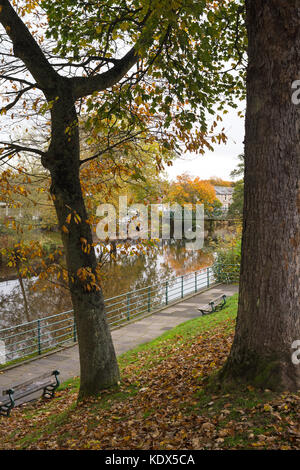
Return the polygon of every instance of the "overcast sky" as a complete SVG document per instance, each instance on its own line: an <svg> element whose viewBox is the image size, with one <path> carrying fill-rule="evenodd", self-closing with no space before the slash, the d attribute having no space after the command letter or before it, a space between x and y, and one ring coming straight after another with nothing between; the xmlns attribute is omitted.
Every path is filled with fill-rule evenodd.
<svg viewBox="0 0 300 470"><path fill-rule="evenodd" d="M170 180L174 180L178 174L187 173L193 177L197 176L202 179L206 179L212 176L216 176L226 180L230 179L230 172L236 167L239 162L237 156L243 152L244 130L244 119L237 116L237 110L231 110L228 114L223 117L223 123L228 140L226 145L216 145L214 152L207 151L204 155L198 155L186 154L183 159L179 159L174 162L172 167L165 169Z"/></svg>

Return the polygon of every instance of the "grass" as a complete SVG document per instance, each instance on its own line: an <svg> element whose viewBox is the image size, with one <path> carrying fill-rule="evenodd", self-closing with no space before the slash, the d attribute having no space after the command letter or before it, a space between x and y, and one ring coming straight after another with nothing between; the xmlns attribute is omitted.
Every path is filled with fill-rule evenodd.
<svg viewBox="0 0 300 470"><path fill-rule="evenodd" d="M16 408L9 419L0 419L0 445L2 449L211 449L300 449L300 434L298 414L300 395L286 393L276 394L268 390L257 390L251 387L241 388L230 393L220 392L211 393L206 387L206 379L217 372L228 356L233 336L237 306L237 296L233 296L224 310L218 313L188 321L165 333L157 339L133 349L119 357L122 380L119 386L102 392L99 397L80 404L76 403L79 379L70 380L62 385L56 398L47 402L42 401Z"/></svg>
<svg viewBox="0 0 300 470"><path fill-rule="evenodd" d="M190 320L179 325L153 340L147 343L145 343L125 353L119 357L119 364L122 370L123 369L130 364L138 362L141 355L148 355L148 360L142 362L141 367L144 368L159 362L165 359L165 354L173 348L174 342L178 345L189 344L197 337L203 333L206 333L214 330L217 325L225 323L229 319L233 320L236 316L238 299L237 295L231 297L228 301L225 309L216 314L199 317L195 319ZM228 325L228 331L233 331L232 324Z"/></svg>

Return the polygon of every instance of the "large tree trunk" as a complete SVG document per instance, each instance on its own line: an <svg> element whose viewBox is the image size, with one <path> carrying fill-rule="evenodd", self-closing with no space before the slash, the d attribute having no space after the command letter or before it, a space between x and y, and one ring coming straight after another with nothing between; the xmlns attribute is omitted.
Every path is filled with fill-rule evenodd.
<svg viewBox="0 0 300 470"><path fill-rule="evenodd" d="M119 371L109 328L105 316L103 295L101 291L94 288L88 289L87 286L96 274L96 259L93 247L89 252L84 252L83 246L88 246L92 244L92 235L90 225L86 223L87 215L81 189L79 174L79 138L77 118L73 98L68 87L63 87L59 94L60 99L56 100L51 112L53 125L51 144L43 163L50 171L52 181L51 188L59 224L61 230L69 278L69 284L77 328L80 360L80 384L79 399L99 394L101 390L117 383L119 379ZM81 279L80 271L83 267L91 273L87 280ZM72 216L69 224L66 219L71 212ZM80 217L76 224L75 214ZM68 231L62 230L63 225Z"/></svg>
<svg viewBox="0 0 300 470"><path fill-rule="evenodd" d="M247 105L245 151L245 197L239 305L236 332L230 356L221 374L223 381L241 382L277 390L300 390L300 367L293 364L291 358L293 341L300 339L300 124L299 108L292 103L292 81L299 79L300 51L300 0L247 0L246 4L249 47L249 60L247 84Z"/></svg>

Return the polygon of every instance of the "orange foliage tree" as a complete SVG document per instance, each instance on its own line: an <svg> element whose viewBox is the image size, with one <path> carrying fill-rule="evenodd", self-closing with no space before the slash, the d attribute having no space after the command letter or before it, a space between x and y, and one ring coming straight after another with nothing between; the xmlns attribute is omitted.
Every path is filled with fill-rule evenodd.
<svg viewBox="0 0 300 470"><path fill-rule="evenodd" d="M177 177L176 181L171 184L165 200L172 202L176 202L181 205L188 204L194 204L199 203L204 204L204 209L206 214L210 214L221 207L221 203L216 197L216 193L214 187L207 181L200 180L199 177L192 178L186 174L184 174Z"/></svg>

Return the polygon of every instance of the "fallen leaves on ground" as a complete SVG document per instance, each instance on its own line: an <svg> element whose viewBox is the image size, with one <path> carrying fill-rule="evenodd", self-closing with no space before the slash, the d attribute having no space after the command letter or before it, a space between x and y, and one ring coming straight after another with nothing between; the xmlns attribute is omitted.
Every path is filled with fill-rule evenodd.
<svg viewBox="0 0 300 470"><path fill-rule="evenodd" d="M249 387L234 393L209 394L205 387L205 379L220 368L228 355L233 337L234 319L228 319L213 330L206 332L186 343L179 336L175 341L157 346L157 356L152 350L140 351L135 361L125 367L122 373L123 379L118 389L103 392L100 398L76 405L77 390L73 388L62 390L55 399L46 403L40 401L14 409L9 419L0 418L0 440L2 449L156 449L176 450L195 449L300 449L300 429L299 416L300 394L283 393L275 394L268 391L257 391Z"/></svg>

